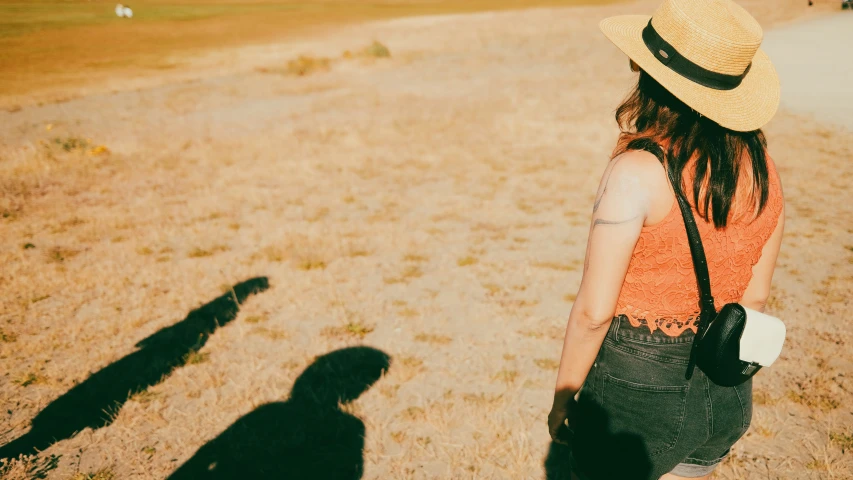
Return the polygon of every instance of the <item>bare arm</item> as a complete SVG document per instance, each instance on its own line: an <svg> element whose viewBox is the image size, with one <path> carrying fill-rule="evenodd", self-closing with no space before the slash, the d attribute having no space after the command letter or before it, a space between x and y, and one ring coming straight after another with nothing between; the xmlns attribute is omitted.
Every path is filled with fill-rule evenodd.
<svg viewBox="0 0 853 480"><path fill-rule="evenodd" d="M758 262L752 269L752 277L746 289L740 302L744 306L754 310L763 312L765 308L767 300L770 294L771 283L777 259L781 246L784 228L784 219L785 211L783 206L775 230L763 248L761 256Z"/></svg>
<svg viewBox="0 0 853 480"><path fill-rule="evenodd" d="M555 391L554 409L565 408L583 384L603 341L613 317L618 297L637 241L649 210L652 193L661 188L667 189L665 177L659 162L654 156L645 152L629 152L613 159L604 174L595 203L588 242L583 276L578 294L569 316Z"/></svg>

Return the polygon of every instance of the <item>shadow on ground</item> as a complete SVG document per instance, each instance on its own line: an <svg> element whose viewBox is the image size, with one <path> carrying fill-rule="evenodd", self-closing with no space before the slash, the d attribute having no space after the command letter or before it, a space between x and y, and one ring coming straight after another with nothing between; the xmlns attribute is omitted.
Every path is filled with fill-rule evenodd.
<svg viewBox="0 0 853 480"><path fill-rule="evenodd" d="M613 432L606 414L598 404L585 398L582 393L575 429L579 438L583 438L585 442L574 442L570 447L552 442L544 464L547 480L572 480L571 455L574 455L576 466L585 475L577 477L583 480L648 480L653 471L647 447L639 435L622 432Z"/></svg>
<svg viewBox="0 0 853 480"><path fill-rule="evenodd" d="M196 454L169 477L170 480L249 478L253 479L326 480L356 480L362 477L365 427L360 419L341 410L340 406L356 399L381 377L390 365L390 357L382 351L368 347L352 347L335 351L319 357L296 380L288 401L265 404L239 419L215 439L200 448Z"/></svg>
<svg viewBox="0 0 853 480"><path fill-rule="evenodd" d="M59 441L70 438L87 427L97 429L111 424L128 398L156 384L186 362L189 355L200 350L217 328L225 325L235 319L241 305L249 296L269 289L267 277L258 277L237 284L228 292L188 314L184 320L160 330L137 344L140 349L101 369L45 407L32 421L32 428L27 434L0 448L0 458L13 458L19 455L36 453Z"/></svg>

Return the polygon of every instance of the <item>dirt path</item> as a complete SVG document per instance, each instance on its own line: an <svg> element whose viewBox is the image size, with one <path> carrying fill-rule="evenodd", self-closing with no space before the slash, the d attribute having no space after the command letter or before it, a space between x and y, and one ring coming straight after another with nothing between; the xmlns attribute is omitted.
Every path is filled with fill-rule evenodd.
<svg viewBox="0 0 853 480"><path fill-rule="evenodd" d="M839 12L838 14L790 25L771 31L765 36L764 47L773 60L783 85L783 105L792 111L812 115L820 119L844 125L853 131L853 53L853 12Z"/></svg>

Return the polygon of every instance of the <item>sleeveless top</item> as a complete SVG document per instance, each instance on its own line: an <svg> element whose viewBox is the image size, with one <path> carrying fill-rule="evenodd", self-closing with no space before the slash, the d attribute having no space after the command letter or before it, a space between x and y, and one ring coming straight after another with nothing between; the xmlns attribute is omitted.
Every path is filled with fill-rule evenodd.
<svg viewBox="0 0 853 480"><path fill-rule="evenodd" d="M699 312L699 294L683 218L677 201L673 198L673 205L665 218L656 224L643 227L634 251L617 301L616 316L625 315L633 327L647 328L652 332L659 329L668 336L677 337L687 330L697 331ZM783 206L781 183L772 160L767 156L769 192L767 203L759 216L749 215L732 216L724 229L716 229L713 224L702 219L693 205L693 211L706 254L712 292L718 308L728 303L740 301L752 277L752 268L759 260L764 246L775 229ZM687 198L692 200L692 166L688 165L684 172L688 179L685 191Z"/></svg>

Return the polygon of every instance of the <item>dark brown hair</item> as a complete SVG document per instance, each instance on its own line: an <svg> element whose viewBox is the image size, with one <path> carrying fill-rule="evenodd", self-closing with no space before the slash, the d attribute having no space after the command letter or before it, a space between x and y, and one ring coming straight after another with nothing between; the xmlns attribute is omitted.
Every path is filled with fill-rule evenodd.
<svg viewBox="0 0 853 480"><path fill-rule="evenodd" d="M670 178L681 179L688 161L695 159L695 173L692 188L693 204L704 220L713 222L716 228L724 228L728 223L743 166L749 165L752 175L751 202L756 216L764 210L769 194L768 168L766 154L766 139L761 130L738 132L727 129L694 111L674 96L644 71L640 71L638 84L616 111L616 120L620 127L621 133L613 157L630 150L646 150L656 155L664 165ZM672 186L678 195L684 194L681 181Z"/></svg>

